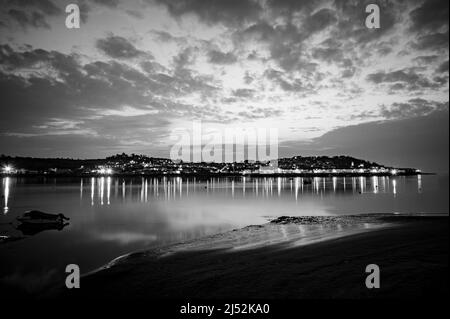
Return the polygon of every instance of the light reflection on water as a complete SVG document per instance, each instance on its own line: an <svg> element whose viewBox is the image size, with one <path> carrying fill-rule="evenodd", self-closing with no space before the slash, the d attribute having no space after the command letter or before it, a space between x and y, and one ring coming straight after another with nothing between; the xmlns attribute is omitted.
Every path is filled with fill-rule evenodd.
<svg viewBox="0 0 450 319"><path fill-rule="evenodd" d="M3 210L5 214L9 211L8 202L10 194L10 186L11 180L10 182L10 177L6 177L2 179L3 192L3 196L2 196L4 200Z"/></svg>
<svg viewBox="0 0 450 319"><path fill-rule="evenodd" d="M63 276L65 264L78 263L85 273L120 255L139 249L183 241L248 225L265 223L269 217L285 215L323 215L373 213L448 213L448 176L418 176L407 177L381 177L277 178L211 178L207 179L175 177L159 178L118 178L114 177L54 179L50 178L2 178L1 188L3 213L0 217L0 235L23 236L21 232L7 224L25 211L35 209L55 213L62 213L71 218L70 225L60 231L55 230L45 231L24 239L0 245L0 286L6 279L17 278L26 273L28 282L33 274L39 278L42 274L51 272Z"/></svg>
<svg viewBox="0 0 450 319"><path fill-rule="evenodd" d="M90 193L90 205L111 205L111 199L131 200L141 202L147 202L154 199L162 199L169 201L191 196L198 196L200 192L215 195L230 194L232 199L236 196L245 198L246 194L256 198L287 197L292 196L295 201L299 201L299 195L312 195L361 194L368 193L397 195L397 182L403 183L405 187L407 179L409 184L416 183L417 194L422 193L422 175L412 177L340 177L332 177L328 178L316 177L311 179L299 177L295 178L285 178L281 177L271 178L249 178L243 177L238 180L227 178L217 178L205 180L187 179L179 177L171 178L143 178L138 181L134 179L127 180L122 178L104 177L85 179L79 179L79 197L82 202L85 194ZM2 179L3 189L3 211L8 212L8 201L10 196L11 176ZM412 189L405 189L409 194Z"/></svg>

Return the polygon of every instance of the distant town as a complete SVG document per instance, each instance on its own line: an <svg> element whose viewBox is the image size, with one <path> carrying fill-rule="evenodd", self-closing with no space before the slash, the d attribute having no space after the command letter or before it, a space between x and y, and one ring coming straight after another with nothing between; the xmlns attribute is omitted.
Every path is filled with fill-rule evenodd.
<svg viewBox="0 0 450 319"><path fill-rule="evenodd" d="M299 156L288 158L282 158L276 161L262 162L247 161L230 163L208 163L202 162L196 163L190 162L174 161L170 159L149 157L144 155L128 154L123 153L102 159L90 159L86 160L78 159L15 157L0 155L1 174L18 176L27 175L72 176L110 176L114 175L131 176L139 176L178 175L207 176L211 175L220 176L246 175L265 176L321 176L352 175L412 175L421 174L420 170L412 168L398 168L390 167L348 156L311 156L307 157Z"/></svg>

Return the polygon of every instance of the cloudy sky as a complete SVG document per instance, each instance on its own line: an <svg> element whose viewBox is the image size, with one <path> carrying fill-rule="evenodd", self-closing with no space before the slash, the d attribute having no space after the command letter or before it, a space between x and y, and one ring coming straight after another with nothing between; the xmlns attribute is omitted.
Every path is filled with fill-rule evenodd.
<svg viewBox="0 0 450 319"><path fill-rule="evenodd" d="M11 155L88 157L95 158L124 151L167 157L172 143L170 136L174 128L191 127L193 121L201 121L206 128L243 127L279 128L280 156L320 154L348 154L393 165L412 166L431 170L448 171L449 32L448 2L443 0L376 1L322 0L91 0L69 1L47 0L0 0L0 89L2 97L0 123L0 153ZM65 6L76 2L81 10L81 29L65 28ZM368 30L365 25L367 3L377 3L381 9L381 28Z"/></svg>

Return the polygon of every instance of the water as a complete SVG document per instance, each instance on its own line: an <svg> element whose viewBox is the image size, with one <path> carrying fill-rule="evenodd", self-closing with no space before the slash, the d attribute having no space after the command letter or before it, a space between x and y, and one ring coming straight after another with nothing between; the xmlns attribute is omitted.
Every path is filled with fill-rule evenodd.
<svg viewBox="0 0 450 319"><path fill-rule="evenodd" d="M55 281L63 282L65 266L72 263L79 265L82 273L88 272L123 254L141 249L166 245L249 225L265 223L268 218L279 216L359 214L364 213L448 213L448 176L314 178L309 184L309 179L295 178L213 178L209 179L179 178L117 178L113 177L93 178L2 178L1 188L2 200L0 219L0 235L12 236L16 241L0 244L0 286L34 292ZM62 213L71 218L70 224L60 230L47 230L34 234L20 231L15 218L31 208L53 213Z"/></svg>

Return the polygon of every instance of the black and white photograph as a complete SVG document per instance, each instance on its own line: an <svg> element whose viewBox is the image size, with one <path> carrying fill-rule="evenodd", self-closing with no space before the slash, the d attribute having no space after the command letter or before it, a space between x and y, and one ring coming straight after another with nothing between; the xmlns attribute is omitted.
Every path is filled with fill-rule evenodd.
<svg viewBox="0 0 450 319"><path fill-rule="evenodd" d="M166 309L166 318L274 318L281 301L290 307L306 300L412 300L441 299L448 295L449 195L449 2L443 0L0 0L0 298L4 301L140 300Z"/></svg>

